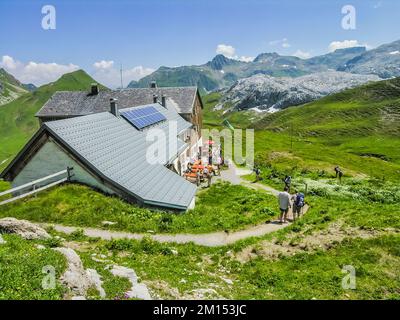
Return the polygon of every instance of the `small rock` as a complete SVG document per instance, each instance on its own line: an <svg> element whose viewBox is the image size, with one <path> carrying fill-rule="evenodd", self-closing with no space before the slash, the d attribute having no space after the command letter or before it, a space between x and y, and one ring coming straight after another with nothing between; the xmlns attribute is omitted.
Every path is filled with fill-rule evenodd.
<svg viewBox="0 0 400 320"><path fill-rule="evenodd" d="M36 248L40 250L46 249L46 247L42 245L38 244L37 246L36 244Z"/></svg>
<svg viewBox="0 0 400 320"><path fill-rule="evenodd" d="M180 283L187 283L187 280L183 279L182 280L181 278Z"/></svg>
<svg viewBox="0 0 400 320"><path fill-rule="evenodd" d="M109 226L117 224L117 222L107 221L102 221L102 225L105 226Z"/></svg>
<svg viewBox="0 0 400 320"><path fill-rule="evenodd" d="M173 255L178 255L178 251L173 249L171 251Z"/></svg>
<svg viewBox="0 0 400 320"><path fill-rule="evenodd" d="M226 283L230 285L233 285L233 281L232 280L227 278L221 277L222 280Z"/></svg>
<svg viewBox="0 0 400 320"><path fill-rule="evenodd" d="M0 244L5 244L6 242L3 238L1 234L0 235Z"/></svg>
<svg viewBox="0 0 400 320"><path fill-rule="evenodd" d="M108 259L101 259L97 258L94 256L92 256L91 259L96 262L101 263L111 263L112 261Z"/></svg>
<svg viewBox="0 0 400 320"><path fill-rule="evenodd" d="M152 230L147 230L147 233L154 233L154 231Z"/></svg>
<svg viewBox="0 0 400 320"><path fill-rule="evenodd" d="M234 257L234 255L231 250L230 250L226 252L226 256L230 258Z"/></svg>

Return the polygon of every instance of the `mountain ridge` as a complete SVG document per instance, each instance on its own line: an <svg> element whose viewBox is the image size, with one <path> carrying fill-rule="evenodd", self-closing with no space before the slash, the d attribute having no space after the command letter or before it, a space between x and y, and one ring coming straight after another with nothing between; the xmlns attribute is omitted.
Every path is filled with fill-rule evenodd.
<svg viewBox="0 0 400 320"><path fill-rule="evenodd" d="M281 55L275 52L269 53L261 53L251 62L246 62L233 59L220 54L204 64L200 65L173 67L161 67L149 75L137 81L130 82L127 87L147 87L151 81L157 81L160 86L198 86L203 93L218 90L233 85L237 80L250 77L256 74L264 74L275 77L298 77L314 73L332 70L358 74L374 74L385 79L400 76L400 40L385 44L369 51L365 46L360 46L338 49L329 53L305 59L294 56ZM383 56L392 59L389 65L379 59Z"/></svg>
<svg viewBox="0 0 400 320"><path fill-rule="evenodd" d="M243 110L255 108L266 111L273 112L289 107L304 104L321 98L328 95L372 81L377 81L382 80L378 77L373 75L362 75L333 71L326 71L295 78L290 78L286 77L276 78L265 75L255 75L251 77L239 80L232 86L228 89L222 92L223 96L222 103L229 104L231 111L238 110Z"/></svg>
<svg viewBox="0 0 400 320"><path fill-rule="evenodd" d="M16 99L28 91L23 84L12 75L5 70L4 68L0 68L0 106L10 102Z"/></svg>
<svg viewBox="0 0 400 320"><path fill-rule="evenodd" d="M275 52L271 53L261 53L251 62L246 62L233 59L220 54L216 55L213 59L201 65L170 67L162 66L151 74L137 81L133 81L128 84L128 88L143 87L147 87L151 81L157 81L160 86L198 86L201 90L209 92L233 85L239 79L246 78L258 74L264 74L276 77L288 76L289 77L297 77L317 72L328 71L334 63L332 60L339 60L334 66L341 65L343 62L355 57L364 49L344 48L346 49L339 49L334 52L323 55L320 61L315 57L308 59L303 59L293 56L283 56Z"/></svg>

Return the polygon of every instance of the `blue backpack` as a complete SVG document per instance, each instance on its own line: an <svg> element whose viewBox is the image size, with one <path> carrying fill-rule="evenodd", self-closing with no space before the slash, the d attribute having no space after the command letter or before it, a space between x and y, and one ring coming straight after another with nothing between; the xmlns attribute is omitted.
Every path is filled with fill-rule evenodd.
<svg viewBox="0 0 400 320"><path fill-rule="evenodd" d="M296 198L296 199L295 203L296 207L303 207L305 203L305 197L303 193L299 193Z"/></svg>

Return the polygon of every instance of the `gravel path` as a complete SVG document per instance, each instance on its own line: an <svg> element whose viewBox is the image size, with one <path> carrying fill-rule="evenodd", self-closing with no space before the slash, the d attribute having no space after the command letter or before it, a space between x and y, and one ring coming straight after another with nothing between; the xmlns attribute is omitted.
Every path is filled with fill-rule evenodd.
<svg viewBox="0 0 400 320"><path fill-rule="evenodd" d="M230 233L224 232L216 232L204 234L148 234L111 231L93 228L83 228L84 235L91 237L98 237L105 240L118 239L123 239L123 238L139 240L146 236L151 238L156 241L164 243L178 243L182 244L194 242L194 244L211 247L222 246L228 245L250 237L260 237L287 227L291 223L281 224L277 221L272 222L249 227L243 230ZM280 192L272 188L258 183L253 183L243 180L240 176L252 173L248 170L238 168L231 163L229 169L222 171L220 179L236 184L243 184L249 187L257 189L262 189L276 196ZM69 234L81 228L50 224L55 230ZM308 206L304 206L304 213L308 211ZM289 213L288 220L292 219L291 213Z"/></svg>

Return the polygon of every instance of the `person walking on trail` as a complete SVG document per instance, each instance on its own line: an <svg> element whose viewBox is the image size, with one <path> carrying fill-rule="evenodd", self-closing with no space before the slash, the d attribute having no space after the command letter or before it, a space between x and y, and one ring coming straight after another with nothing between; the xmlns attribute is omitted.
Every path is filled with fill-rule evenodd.
<svg viewBox="0 0 400 320"><path fill-rule="evenodd" d="M285 186L285 188L289 189L288 190L289 192L291 185L291 181L292 179L290 175L287 175L284 180Z"/></svg>
<svg viewBox="0 0 400 320"><path fill-rule="evenodd" d="M337 166L334 168L335 174L335 178L338 178L339 173L341 170L339 166Z"/></svg>
<svg viewBox="0 0 400 320"><path fill-rule="evenodd" d="M278 200L281 214L279 219L280 223L286 223L287 221L287 216L289 209L291 206L290 199L291 197L289 193L288 192L289 188L285 187L283 192L280 192L278 196Z"/></svg>
<svg viewBox="0 0 400 320"><path fill-rule="evenodd" d="M335 172L335 178L338 178L339 179L339 183L341 183L342 182L343 172L339 166L337 166L334 168Z"/></svg>
<svg viewBox="0 0 400 320"><path fill-rule="evenodd" d="M293 211L293 221L297 220L296 219L296 218L300 218L300 216L303 212L303 208L305 204L305 198L304 194L295 190L295 194L293 195L291 199L293 204L292 213Z"/></svg>
<svg viewBox="0 0 400 320"><path fill-rule="evenodd" d="M256 182L257 182L261 180L260 173L261 175L261 171L257 166L254 170L254 171L256 175Z"/></svg>
<svg viewBox="0 0 400 320"><path fill-rule="evenodd" d="M340 185L342 183L343 171L340 170L338 174L339 180Z"/></svg>

